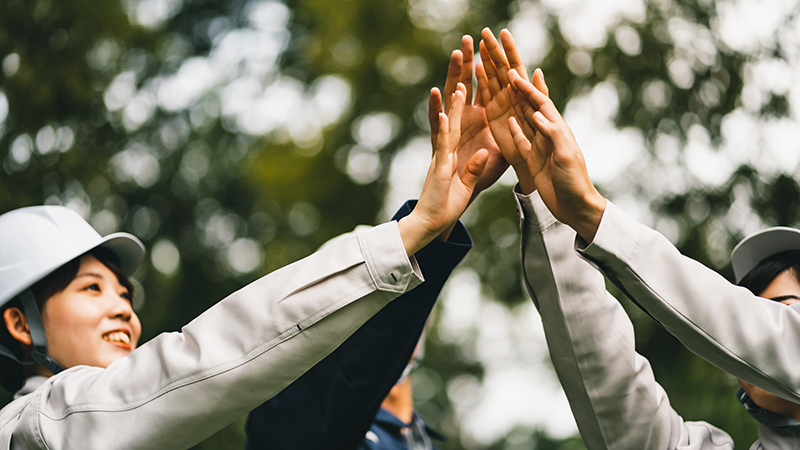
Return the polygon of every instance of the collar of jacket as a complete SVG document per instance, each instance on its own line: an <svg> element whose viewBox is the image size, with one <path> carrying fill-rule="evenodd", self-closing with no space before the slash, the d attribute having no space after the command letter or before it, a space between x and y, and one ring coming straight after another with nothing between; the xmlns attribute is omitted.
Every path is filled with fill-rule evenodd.
<svg viewBox="0 0 800 450"><path fill-rule="evenodd" d="M745 392L742 388L739 388L736 394L737 399L745 408L750 415L765 426L776 429L791 429L796 431L800 431L800 422L792 418L773 413L758 406Z"/></svg>
<svg viewBox="0 0 800 450"><path fill-rule="evenodd" d="M47 377L35 375L27 378L22 388L15 393L14 400L31 393L37 389L43 384L47 381Z"/></svg>
<svg viewBox="0 0 800 450"><path fill-rule="evenodd" d="M388 411L381 407L375 418L375 423L380 425L385 429L390 430L400 436L400 430L410 426L410 424L405 423ZM443 435L430 427L414 412L412 421L419 423L430 437L441 442L446 442L447 438Z"/></svg>

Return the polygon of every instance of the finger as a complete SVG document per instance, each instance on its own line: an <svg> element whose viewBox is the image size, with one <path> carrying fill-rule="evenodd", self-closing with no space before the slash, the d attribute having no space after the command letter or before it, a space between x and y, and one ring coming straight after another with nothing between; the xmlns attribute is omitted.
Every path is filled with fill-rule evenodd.
<svg viewBox="0 0 800 450"><path fill-rule="evenodd" d="M489 82L484 68L483 61L477 63L476 68L476 75L478 86L478 93L477 97L479 98L482 105L486 105L491 101L494 96L489 86Z"/></svg>
<svg viewBox="0 0 800 450"><path fill-rule="evenodd" d="M500 33L500 40L510 68L516 71L521 77L527 81L528 79L527 71L514 39L509 30L503 29Z"/></svg>
<svg viewBox="0 0 800 450"><path fill-rule="evenodd" d="M438 135L439 133L439 115L442 111L442 99L441 94L438 88L435 87L431 89L430 93L428 109L428 117L431 130L431 138L433 153L436 153Z"/></svg>
<svg viewBox="0 0 800 450"><path fill-rule="evenodd" d="M517 114L518 119L528 118L528 120L532 120L532 115L535 110L534 106L530 102L527 96L518 89L514 81L516 77L512 74L509 86L514 94L513 96L514 100L515 113Z"/></svg>
<svg viewBox="0 0 800 450"><path fill-rule="evenodd" d="M485 168L487 163L489 154L486 149L480 149L471 157L467 164L464 172L461 176L461 181L470 192L473 191Z"/></svg>
<svg viewBox="0 0 800 450"><path fill-rule="evenodd" d="M461 129L461 116L464 108L466 95L466 88L462 83L458 83L456 92L454 93L452 98L451 109L448 113L449 129L448 131L450 142L455 143L459 142Z"/></svg>
<svg viewBox="0 0 800 450"><path fill-rule="evenodd" d="M473 75L474 53L474 45L472 37L466 34L462 39L461 54L462 52L461 81L466 86L466 100L468 104L471 104L473 99Z"/></svg>
<svg viewBox="0 0 800 450"><path fill-rule="evenodd" d="M503 89L498 76L497 70L491 58L483 40L479 44L480 55L489 84L488 85L494 96Z"/></svg>
<svg viewBox="0 0 800 450"><path fill-rule="evenodd" d="M444 88L444 111L449 111L450 107L450 99L453 93L455 92L457 83L460 81L461 76L463 56L461 50L454 50L451 55L451 56Z"/></svg>
<svg viewBox="0 0 800 450"><path fill-rule="evenodd" d="M529 82L524 80L514 71L510 71L509 76L516 90L521 93L523 98L529 102L534 109L543 113L550 122L560 119L560 114L555 107L550 98L545 95Z"/></svg>
<svg viewBox="0 0 800 450"><path fill-rule="evenodd" d="M517 119L513 116L508 118L508 125L513 138L514 143L521 155L526 158L530 154L531 144L529 140L526 137Z"/></svg>
<svg viewBox="0 0 800 450"><path fill-rule="evenodd" d="M528 98L518 91L515 91L515 97L517 100L515 107L515 111L516 117L526 136L530 140L532 140L536 132L536 128L534 122L533 115L537 110L530 102ZM509 85L514 86L513 82Z"/></svg>
<svg viewBox="0 0 800 450"><path fill-rule="evenodd" d="M508 78L507 73L511 68L506 56L495 37L492 33L489 28L484 28L481 33L483 43L496 69L496 71L501 87L508 84Z"/></svg>
<svg viewBox="0 0 800 450"><path fill-rule="evenodd" d="M549 97L549 89L546 84L544 78L543 71L538 67L534 72L533 76L532 83L538 90L544 94Z"/></svg>
<svg viewBox="0 0 800 450"><path fill-rule="evenodd" d="M433 165L437 166L447 161L447 158L436 157L440 154L447 151L449 140L449 126L450 122L448 117L445 113L441 112L438 115L439 131L440 131L437 137L437 142L435 147L434 158L435 161Z"/></svg>
<svg viewBox="0 0 800 450"><path fill-rule="evenodd" d="M546 137L558 144L564 136L559 126L546 118L544 114L540 111L536 111L533 115L533 121L536 129Z"/></svg>
<svg viewBox="0 0 800 450"><path fill-rule="evenodd" d="M523 104L518 100L517 93L513 89L511 83L507 88L509 91L509 97L515 112L516 116L521 119L525 117L525 113L523 109ZM523 132L528 139L533 140L535 132L533 127L529 124L527 120L522 120L520 124Z"/></svg>

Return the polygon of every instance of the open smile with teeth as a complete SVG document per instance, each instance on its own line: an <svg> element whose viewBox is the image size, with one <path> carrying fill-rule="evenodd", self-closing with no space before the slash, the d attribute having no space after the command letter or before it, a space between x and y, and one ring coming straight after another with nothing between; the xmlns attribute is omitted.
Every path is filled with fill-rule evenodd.
<svg viewBox="0 0 800 450"><path fill-rule="evenodd" d="M128 346L131 344L130 337L126 332L120 331L114 331L106 334L102 336L103 340L114 343L119 343Z"/></svg>

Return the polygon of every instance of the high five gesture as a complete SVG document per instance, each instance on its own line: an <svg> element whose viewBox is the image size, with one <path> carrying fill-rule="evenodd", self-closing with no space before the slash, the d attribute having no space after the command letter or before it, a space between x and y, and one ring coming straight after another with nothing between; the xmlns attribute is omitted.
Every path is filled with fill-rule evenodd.
<svg viewBox="0 0 800 450"><path fill-rule="evenodd" d="M518 101L521 114L516 118L508 118L508 124L520 154L525 155L527 170L547 207L558 220L572 227L588 242L592 241L599 225L606 203L605 198L599 193L590 180L583 155L572 132L548 96L532 84L518 76L514 71L508 71L509 79ZM531 134L525 132L516 119L520 120L527 127L535 131Z"/></svg>
<svg viewBox="0 0 800 450"><path fill-rule="evenodd" d="M466 87L458 82L456 90L451 96L449 109L446 114L441 112L437 114L437 126L432 161L417 205L412 213L401 220L398 224L405 248L409 255L414 254L455 223L469 204L477 183L485 169L489 154L486 149L479 149L467 158L458 152L461 135L461 119L466 99ZM430 94L432 99L440 94L435 87ZM463 170L459 171L459 165L463 166Z"/></svg>

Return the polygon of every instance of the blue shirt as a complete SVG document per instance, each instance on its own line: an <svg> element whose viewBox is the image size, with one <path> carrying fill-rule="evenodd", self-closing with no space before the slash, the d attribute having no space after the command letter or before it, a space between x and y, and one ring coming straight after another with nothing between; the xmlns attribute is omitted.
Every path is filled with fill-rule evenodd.
<svg viewBox="0 0 800 450"><path fill-rule="evenodd" d="M366 434L363 442L358 450L436 450L432 443L432 439L444 441L444 437L437 432L431 429L414 413L411 425L405 423L385 409L381 408L378 413L370 429Z"/></svg>

